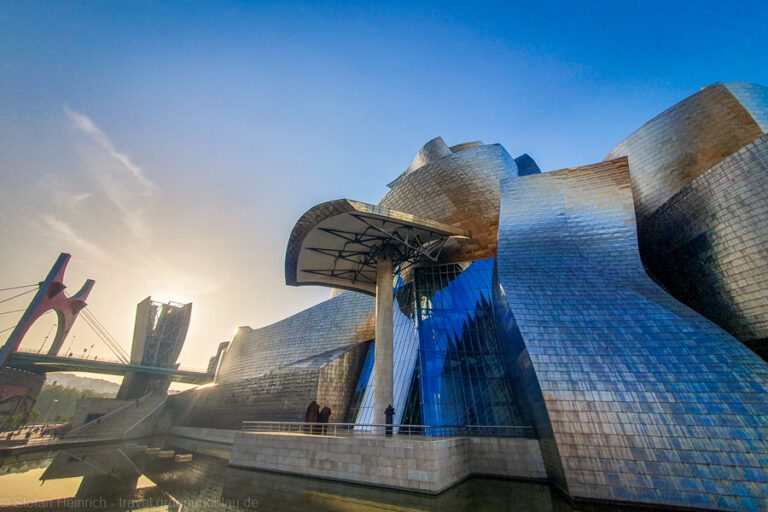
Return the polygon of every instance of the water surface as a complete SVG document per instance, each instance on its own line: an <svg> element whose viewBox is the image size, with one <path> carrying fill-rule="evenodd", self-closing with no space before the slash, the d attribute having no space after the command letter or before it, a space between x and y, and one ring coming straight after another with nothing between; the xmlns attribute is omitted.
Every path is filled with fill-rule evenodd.
<svg viewBox="0 0 768 512"><path fill-rule="evenodd" d="M147 453L146 445L130 443L36 453L0 458L0 511L21 510L29 511L54 509L122 511L135 510L170 511L237 511L246 510L279 511L313 510L324 511L484 511L569 512L573 510L561 496L543 484L484 478L472 478L437 496L433 496L296 476L233 468L227 465L226 450L222 446L194 444L176 439L155 439L150 445L179 454L192 454L192 461L178 461L168 453Z"/></svg>

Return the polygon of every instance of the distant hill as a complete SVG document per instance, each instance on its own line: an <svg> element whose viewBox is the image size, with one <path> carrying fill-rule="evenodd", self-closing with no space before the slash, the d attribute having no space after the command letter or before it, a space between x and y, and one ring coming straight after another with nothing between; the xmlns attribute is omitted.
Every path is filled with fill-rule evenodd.
<svg viewBox="0 0 768 512"><path fill-rule="evenodd" d="M38 412L37 416L31 423L38 424L65 423L71 420L73 414L74 414L77 402L83 398L114 398L114 394L108 394L96 392L89 389L78 389L71 387L61 385L57 383L56 385L44 385L39 395L35 404L34 411ZM93 380L99 382L101 379L93 379L83 378L83 380Z"/></svg>
<svg viewBox="0 0 768 512"><path fill-rule="evenodd" d="M59 373L46 375L46 385L55 385L77 389L82 391L87 390L109 395L115 397L120 386L112 382L102 379L95 378L81 377L74 375Z"/></svg>

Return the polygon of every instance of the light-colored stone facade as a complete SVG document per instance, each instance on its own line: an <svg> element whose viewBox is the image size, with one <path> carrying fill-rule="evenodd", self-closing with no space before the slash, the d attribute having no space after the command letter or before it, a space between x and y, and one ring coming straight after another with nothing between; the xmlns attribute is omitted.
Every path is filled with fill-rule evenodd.
<svg viewBox="0 0 768 512"><path fill-rule="evenodd" d="M438 493L473 475L486 475L512 478L545 479L546 475L537 440L524 438L488 437L422 438L414 439L400 437L364 436L345 437L239 432L236 436L230 460L231 466L288 473L428 493Z"/></svg>

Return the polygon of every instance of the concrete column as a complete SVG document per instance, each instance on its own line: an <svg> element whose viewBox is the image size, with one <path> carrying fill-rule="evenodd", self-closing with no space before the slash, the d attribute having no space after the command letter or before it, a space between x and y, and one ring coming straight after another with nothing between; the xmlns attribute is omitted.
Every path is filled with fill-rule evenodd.
<svg viewBox="0 0 768 512"><path fill-rule="evenodd" d="M393 401L393 264L391 251L385 247L378 256L377 262L375 346L374 375L375 386L373 404L373 423L378 424L385 424L385 410Z"/></svg>

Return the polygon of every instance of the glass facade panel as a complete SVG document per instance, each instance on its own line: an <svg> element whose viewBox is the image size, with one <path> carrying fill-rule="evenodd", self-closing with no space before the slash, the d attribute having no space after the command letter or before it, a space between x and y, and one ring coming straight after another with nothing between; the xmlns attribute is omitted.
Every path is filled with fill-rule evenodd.
<svg viewBox="0 0 768 512"><path fill-rule="evenodd" d="M427 425L520 425L509 377L504 370L501 351L496 331L491 296L494 260L487 259L472 263L452 264L416 269L412 282L406 283L398 276L395 291L394 326L394 376L395 423L406 422L414 425L416 420ZM371 345L350 411L350 416L357 423L371 423L374 382L372 370L374 353ZM415 403L419 405L419 411L412 410Z"/></svg>
<svg viewBox="0 0 768 512"><path fill-rule="evenodd" d="M486 259L469 264L452 264L417 269L414 282L417 310L416 318L419 343L420 390L423 421L427 425L519 425L518 414L514 404L511 382L503 368L501 349L496 331L491 295L494 259Z"/></svg>
<svg viewBox="0 0 768 512"><path fill-rule="evenodd" d="M394 423L401 423L417 360L418 344L418 338L413 321L409 318L410 305L413 301L412 296L412 287L404 285L402 279L398 276L394 291L395 301L393 311L393 406L395 410ZM356 409L355 423L362 424L373 424L373 392L375 388L374 375L372 371L365 371L369 364L372 370L374 358L374 341L371 345L357 390L363 390L357 406L355 396L351 404L350 415L352 407Z"/></svg>
<svg viewBox="0 0 768 512"><path fill-rule="evenodd" d="M451 264L417 269L415 273L416 323L419 336L420 397L422 408L422 421L428 425L517 425L519 421L510 380L503 369L501 350L497 335L491 296L494 259L485 259L468 264Z"/></svg>
<svg viewBox="0 0 768 512"><path fill-rule="evenodd" d="M369 345L365 361L364 361L360 376L354 392L350 400L350 404L344 421L348 423L354 422L360 410L365 392L372 375L374 359L374 350L375 346L373 340Z"/></svg>

